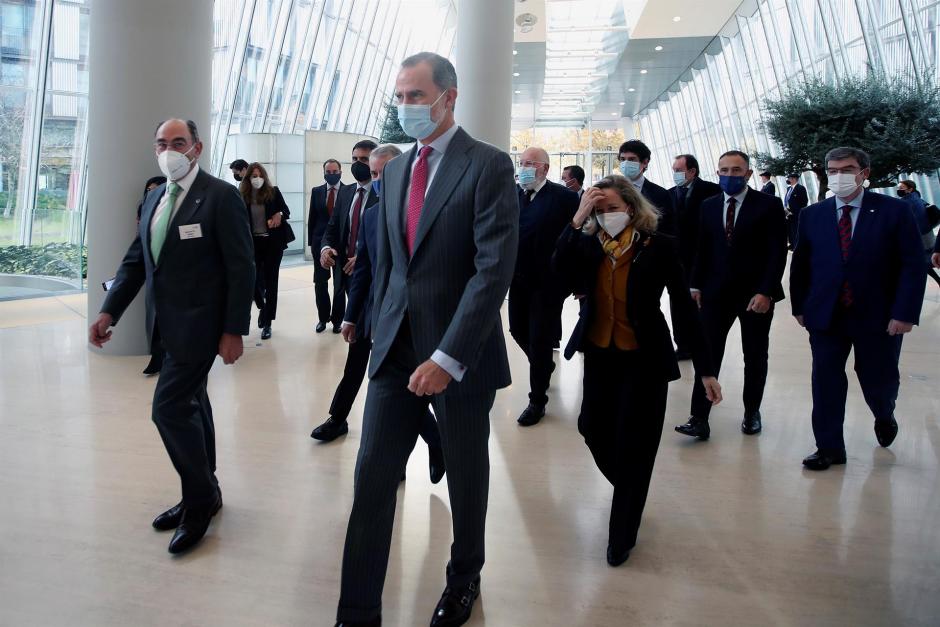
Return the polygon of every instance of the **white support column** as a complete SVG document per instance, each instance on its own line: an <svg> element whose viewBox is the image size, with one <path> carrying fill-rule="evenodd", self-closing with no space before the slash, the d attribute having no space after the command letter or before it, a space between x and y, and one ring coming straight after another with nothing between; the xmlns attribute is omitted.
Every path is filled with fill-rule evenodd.
<svg viewBox="0 0 940 627"><path fill-rule="evenodd" d="M191 118L199 127L205 147L200 164L208 164L213 26L213 3L208 1L164 0L157 2L118 0L95 0L90 16L90 74L89 95L88 212L86 236L88 251L88 320L96 318L105 295L100 284L113 276L136 232L136 210L146 179L159 174L152 144L157 123L171 117ZM104 352L115 355L147 354L142 288L140 296L126 312Z"/></svg>
<svg viewBox="0 0 940 627"><path fill-rule="evenodd" d="M456 121L473 137L508 151L510 136L512 89L513 3L506 0L460 0L457 9L456 62L459 94L456 107Z"/></svg>

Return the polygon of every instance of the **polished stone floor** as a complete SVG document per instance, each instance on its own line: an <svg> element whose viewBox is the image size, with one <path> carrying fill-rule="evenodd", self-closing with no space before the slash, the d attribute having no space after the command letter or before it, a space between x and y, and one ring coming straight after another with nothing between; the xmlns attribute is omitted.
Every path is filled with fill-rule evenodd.
<svg viewBox="0 0 940 627"><path fill-rule="evenodd" d="M638 546L625 566L611 570L604 559L611 492L576 432L581 370L579 359L559 363L547 418L535 428L521 429L514 420L526 404L524 357L510 345L516 385L498 394L492 420L488 561L483 573L482 594L469 624L499 627L669 625L940 625L940 376L940 291L930 282L921 325L904 341L899 438L889 451L876 446L871 419L855 381L851 380L846 428L849 464L817 475L801 469L800 460L813 449L809 392L810 355L806 336L787 313L786 302L773 324L770 373L763 410L765 431L755 438L740 434L742 366L738 332L733 330L722 378L727 401L713 412L711 441L696 443L671 432L685 418L690 394L691 366L683 363L683 379L671 385L667 421ZM257 328L246 341L245 357L234 367L216 366L210 377L225 505L201 547L178 559L165 552L169 537L149 528L152 516L179 499L177 480L148 415L155 379L140 376L146 357L101 357L85 344L84 298L80 295L0 303L0 625L177 626L332 625L364 393L359 396L346 439L320 446L307 436L324 417L346 356L338 335L315 335L310 266L283 270L280 315L271 340L261 344ZM446 485L428 483L426 448L417 445L401 489L385 598L385 626L426 625L441 590L451 533ZM566 330L571 329L574 311L565 311Z"/></svg>

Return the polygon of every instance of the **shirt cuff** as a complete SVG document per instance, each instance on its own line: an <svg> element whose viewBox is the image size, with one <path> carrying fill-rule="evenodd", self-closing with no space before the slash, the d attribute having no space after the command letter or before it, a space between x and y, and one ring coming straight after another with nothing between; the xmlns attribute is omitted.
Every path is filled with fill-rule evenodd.
<svg viewBox="0 0 940 627"><path fill-rule="evenodd" d="M345 321L345 319L342 323L342 327L340 328L344 328L348 326L350 327L354 327L356 326L355 323L349 321Z"/></svg>
<svg viewBox="0 0 940 627"><path fill-rule="evenodd" d="M328 249L333 248L330 246L323 246L322 248L321 246L320 253L322 254L323 251Z"/></svg>
<svg viewBox="0 0 940 627"><path fill-rule="evenodd" d="M430 359L447 372L457 382L461 381L466 371L466 367L456 360L439 350L435 350Z"/></svg>
<svg viewBox="0 0 940 627"><path fill-rule="evenodd" d="M700 293L701 291L700 289L696 288L690 288L690 292L693 293Z"/></svg>

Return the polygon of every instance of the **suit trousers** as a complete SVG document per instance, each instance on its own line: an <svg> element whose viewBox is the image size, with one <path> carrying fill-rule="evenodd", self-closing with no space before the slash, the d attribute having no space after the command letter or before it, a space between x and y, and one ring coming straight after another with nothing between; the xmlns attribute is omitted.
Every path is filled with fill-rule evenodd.
<svg viewBox="0 0 940 627"><path fill-rule="evenodd" d="M278 294L278 282L280 266L283 255L283 250L279 243L272 241L270 237L254 237L254 247L256 274L255 291L254 299L259 311L259 327L268 326L276 318Z"/></svg>
<svg viewBox="0 0 940 627"><path fill-rule="evenodd" d="M318 318L318 322L328 323L334 320L333 313L331 309L331 301L329 289L329 284L331 271L320 266L319 262L315 260L313 277L315 296L315 300Z"/></svg>
<svg viewBox="0 0 940 627"><path fill-rule="evenodd" d="M342 378L334 394L329 411L333 418L346 421L366 375L372 346L371 338L360 338L348 345L347 357ZM431 447L440 445L440 437L436 421L426 402L418 433L426 443Z"/></svg>
<svg viewBox="0 0 940 627"><path fill-rule="evenodd" d="M216 357L192 363L180 363L167 351L155 390L152 408L152 418L159 432L172 463L180 477L182 490L182 502L188 508L206 507L214 501L218 492L218 481L215 475L216 459L214 425L211 406L207 392L207 377Z"/></svg>
<svg viewBox="0 0 940 627"><path fill-rule="evenodd" d="M877 421L892 420L900 386L899 361L903 335L891 336L884 332L863 332L854 330L850 319L852 314L837 313L828 331L810 331L810 343L812 354L812 393L813 399L812 422L818 450L841 454L845 449L843 430L848 383L845 367L850 350L854 349L856 374L866 402Z"/></svg>
<svg viewBox="0 0 940 627"><path fill-rule="evenodd" d="M530 386L529 399L532 404L544 407L548 401L547 391L549 387L552 374L555 368L553 350L561 331L561 315L565 297L534 285L531 280L517 277L511 285L509 292L508 314L510 330L510 334L526 355L530 366Z"/></svg>
<svg viewBox="0 0 940 627"><path fill-rule="evenodd" d="M661 437L665 414L668 382L641 360L638 351L624 351L614 348L603 349L592 347L584 351L584 371L583 396L578 428L593 456L598 467L614 488L609 527L609 543L617 551L627 550L635 545Z"/></svg>
<svg viewBox="0 0 940 627"><path fill-rule="evenodd" d="M406 320L381 367L369 383L364 415L361 442L357 460L354 499L347 531L342 568L341 593L337 614L338 621L368 621L381 614L381 599L388 562L399 481L419 433L428 398L415 396L407 390L408 380L418 364ZM447 585L457 587L469 584L478 576L484 563L484 541L489 479L489 414L495 398L495 390L471 393L463 392L458 383L452 382L446 391L431 398L439 429L447 473L454 537L447 572Z"/></svg>
<svg viewBox="0 0 940 627"><path fill-rule="evenodd" d="M711 348L717 376L721 368L727 337L736 319L740 322L744 367L744 380L743 401L746 417L760 410L768 371L769 334L773 316L774 308L763 314L746 311L750 298L710 302L703 297L703 305L700 311L705 332ZM707 398L700 376L696 373L691 402L691 415L708 420L712 405Z"/></svg>
<svg viewBox="0 0 940 627"><path fill-rule="evenodd" d="M670 304L670 311L673 337L678 351L682 353L691 354L691 348L687 337L687 333L680 322L680 318L677 314L681 306L678 302L679 294L669 294Z"/></svg>
<svg viewBox="0 0 940 627"><path fill-rule="evenodd" d="M346 298L348 294L350 277L343 272L342 265L338 258L336 265L332 268L333 280L333 297L331 319L333 325L340 325L343 321L346 305Z"/></svg>

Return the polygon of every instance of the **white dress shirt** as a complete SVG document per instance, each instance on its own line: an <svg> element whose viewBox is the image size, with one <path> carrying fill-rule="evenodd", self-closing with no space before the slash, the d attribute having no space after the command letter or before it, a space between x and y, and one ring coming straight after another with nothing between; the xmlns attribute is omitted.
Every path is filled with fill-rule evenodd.
<svg viewBox="0 0 940 627"><path fill-rule="evenodd" d="M854 237L854 230L856 226L862 205L862 201L864 196L864 192L859 194L856 198L851 201L847 202L836 196L836 218L837 224L841 218L842 212L842 208L847 205L853 207L850 211L850 216L852 228L852 234Z"/></svg>
<svg viewBox="0 0 940 627"><path fill-rule="evenodd" d="M632 185L636 188L637 191L642 193L642 189L644 184L646 180L644 174L640 174L638 178L634 180L635 179L628 179Z"/></svg>
<svg viewBox="0 0 940 627"><path fill-rule="evenodd" d="M750 187L745 186L744 189L733 197L736 201L734 220L735 225L740 213L742 204ZM720 216L722 227L726 227L726 220L728 205L731 198L727 193L723 193L724 199L723 210Z"/></svg>
<svg viewBox="0 0 940 627"><path fill-rule="evenodd" d="M523 192L525 193L529 191L534 191L530 199L530 203L533 200L540 190L544 187L547 182L547 179L542 179L537 181L535 185L529 190L523 188Z"/></svg>
<svg viewBox="0 0 940 627"><path fill-rule="evenodd" d="M180 188L175 200L175 204L171 209L168 225L172 222L177 212L182 205L190 188L191 188L200 169L197 163L186 176L175 182ZM166 189L153 214L150 224L151 234L154 226L167 209L168 199L168 189L170 182L168 180Z"/></svg>

